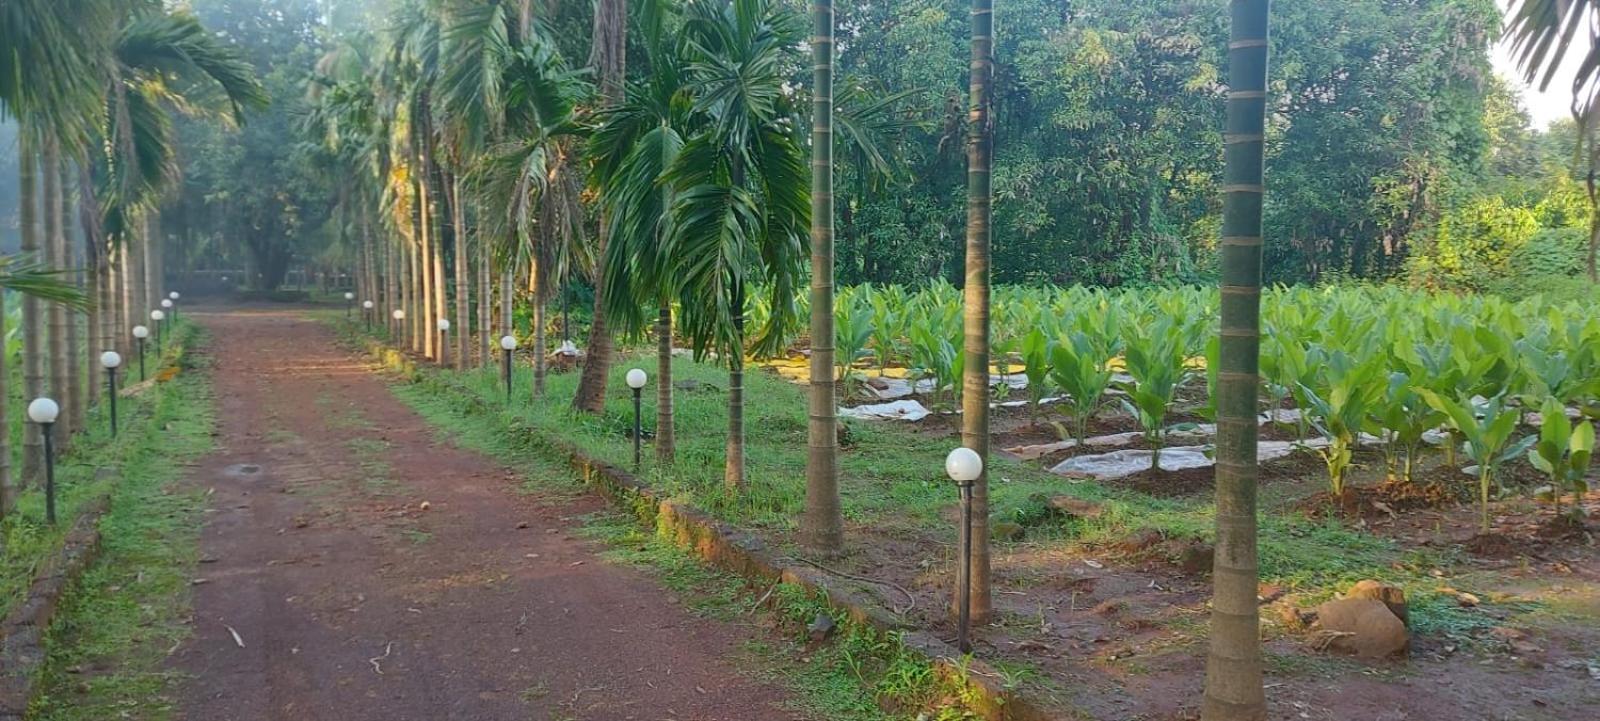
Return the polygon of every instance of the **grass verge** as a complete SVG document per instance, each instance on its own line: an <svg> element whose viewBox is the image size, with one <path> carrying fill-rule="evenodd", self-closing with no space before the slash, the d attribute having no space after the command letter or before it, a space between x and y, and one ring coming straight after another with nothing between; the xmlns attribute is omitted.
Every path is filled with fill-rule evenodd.
<svg viewBox="0 0 1600 721"><path fill-rule="evenodd" d="M176 487L175 469L211 449L214 412L205 356L189 353L173 356L180 372L146 393L140 412L129 416L116 450L120 471L109 487L111 505L101 524L102 556L67 593L45 642L48 652L39 693L30 710L30 718L40 721L84 721L110 719L162 719L170 717L173 702L168 696L176 675L163 667L167 655L189 632L186 619L205 493ZM190 326L184 336L189 347L201 339L201 330Z"/></svg>
<svg viewBox="0 0 1600 721"><path fill-rule="evenodd" d="M646 570L697 614L729 622L751 623L765 631L746 645L756 676L790 688L797 709L831 721L882 721L919 716L930 721L950 721L972 718L957 682L940 677L926 659L904 647L899 638L833 615L822 600L797 587L782 583L771 589L753 587L742 577L712 569L668 541L654 536L629 517L608 511L584 518L583 534L608 544L608 559ZM462 410L459 403L420 383L394 384L393 392L450 440L523 472L523 491L567 498L583 492L582 483L534 441L498 432L481 417ZM827 616L836 629L825 643L812 642L808 629L820 616Z"/></svg>

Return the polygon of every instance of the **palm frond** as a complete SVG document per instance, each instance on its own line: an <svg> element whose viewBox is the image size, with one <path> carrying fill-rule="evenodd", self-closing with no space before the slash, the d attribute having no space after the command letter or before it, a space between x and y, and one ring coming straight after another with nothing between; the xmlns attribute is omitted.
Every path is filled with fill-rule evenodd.
<svg viewBox="0 0 1600 721"><path fill-rule="evenodd" d="M0 254L0 289L11 290L33 298L62 305L79 310L86 310L91 307L90 299L68 279L61 277L76 271L69 269L54 269L30 256L6 254Z"/></svg>

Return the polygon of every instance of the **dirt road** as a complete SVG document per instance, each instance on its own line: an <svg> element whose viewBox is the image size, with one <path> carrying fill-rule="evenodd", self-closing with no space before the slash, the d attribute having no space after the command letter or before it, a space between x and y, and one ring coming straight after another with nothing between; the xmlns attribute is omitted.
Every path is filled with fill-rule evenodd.
<svg viewBox="0 0 1600 721"><path fill-rule="evenodd" d="M597 558L595 544L572 536L573 516L599 509L597 500L561 501L518 494L515 472L444 442L360 362L336 346L331 330L291 312L255 310L192 314L211 331L220 421L218 448L192 476L212 492L202 538L192 638L172 656L178 669L191 675L178 717L192 721L376 721L617 720L778 721L800 717L782 709L783 691L740 674L740 646L750 632L685 611L648 577Z"/></svg>

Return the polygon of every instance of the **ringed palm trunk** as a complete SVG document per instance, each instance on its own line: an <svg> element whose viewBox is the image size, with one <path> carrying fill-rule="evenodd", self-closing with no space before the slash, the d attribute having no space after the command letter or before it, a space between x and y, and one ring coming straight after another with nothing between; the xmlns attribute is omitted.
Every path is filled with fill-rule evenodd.
<svg viewBox="0 0 1600 721"><path fill-rule="evenodd" d="M968 154L968 210L965 255L964 312L964 351L962 443L983 458L985 470L972 489L971 509L973 516L969 573L971 617L974 623L985 623L991 609L987 487L990 438L989 432L990 254L991 180L992 152L991 85L993 74L992 0L973 0L971 7L971 55Z"/></svg>
<svg viewBox="0 0 1600 721"><path fill-rule="evenodd" d="M743 283L736 283L732 301L734 338L729 353L729 392L728 425L725 452L725 486L731 490L742 490L747 484L745 456L745 437L743 391L745 300Z"/></svg>
<svg viewBox="0 0 1600 721"><path fill-rule="evenodd" d="M470 290L469 273L471 266L467 253L466 220L465 208L462 203L462 182L459 176L453 176L451 188L452 201L451 205L454 225L453 251L454 293L454 368L461 369L468 367L468 352L471 327L468 311Z"/></svg>
<svg viewBox="0 0 1600 721"><path fill-rule="evenodd" d="M435 353L433 357L438 362L443 363L447 361L446 338L440 335L437 328L438 320L449 317L447 298L448 289L445 282L444 261L445 213L448 212L444 189L447 184L442 173L436 173L433 191L435 197L431 205L433 223L431 232L432 252L429 260L433 287L432 304L424 331L435 340Z"/></svg>
<svg viewBox="0 0 1600 721"><path fill-rule="evenodd" d="M478 237L477 250L477 280L476 284L477 322L478 367L484 368L489 366L491 334L491 302L492 284L488 251L480 233Z"/></svg>
<svg viewBox="0 0 1600 721"><path fill-rule="evenodd" d="M507 261L501 275L500 284L500 323L499 327L502 335L515 335L514 321L515 275L515 262L514 258Z"/></svg>
<svg viewBox="0 0 1600 721"><path fill-rule="evenodd" d="M63 308L66 318L66 339L68 390L73 429L85 429L89 389L99 389L98 385L91 376L85 388L85 355L92 350L92 343L84 343L83 318L77 310ZM62 218L64 259L65 266L70 272L65 278L80 290L85 290L84 264L79 253L80 248L71 235L72 227L68 191L71 186L69 174L72 164L64 161L59 170L63 201L63 214ZM90 367L95 368L99 366L97 361ZM92 293L85 293L88 297L93 298Z"/></svg>
<svg viewBox="0 0 1600 721"><path fill-rule="evenodd" d="M1232 0L1228 98L1226 115L1223 223L1221 245L1221 288L1216 485L1216 538L1210 643L1201 719L1205 721L1258 721L1266 718L1258 613L1257 482L1258 475L1256 410L1258 397L1264 140L1268 54L1269 0Z"/></svg>
<svg viewBox="0 0 1600 721"><path fill-rule="evenodd" d="M9 419L9 401L11 393L8 352L0 351L0 429L4 430L0 434L0 521L4 520L14 507L16 491L13 481L12 466L12 449ZM5 339L8 331L6 325L7 316L4 293L0 290L0 339Z"/></svg>
<svg viewBox="0 0 1600 721"><path fill-rule="evenodd" d="M658 398L656 435L654 441L658 465L669 466L675 462L675 419L672 356L673 338L671 304L671 297L662 297L656 327L658 360L656 389Z"/></svg>
<svg viewBox="0 0 1600 721"><path fill-rule="evenodd" d="M545 393L547 370L546 336L548 296L546 289L548 278L543 264L539 262L538 252L530 253L529 290L533 298L532 319L532 329L534 376L532 393L534 398L542 397Z"/></svg>
<svg viewBox="0 0 1600 721"><path fill-rule="evenodd" d="M52 302L48 305L49 365L49 380L48 393L58 402L61 412L56 424L57 438L64 442L59 446L65 446L74 430L74 400L71 394L70 366L68 340L68 314L65 306ZM47 136L44 140L41 169L43 177L44 203L45 257L49 266L56 271L66 271L69 265L63 224L64 210L61 182L61 158L59 140Z"/></svg>
<svg viewBox="0 0 1600 721"><path fill-rule="evenodd" d="M838 448L835 376L834 279L832 156L834 17L832 0L812 0L813 35L811 41L814 62L811 207L811 339L806 506L801 522L801 542L813 551L829 555L842 552L843 536L838 483Z"/></svg>
<svg viewBox="0 0 1600 721"><path fill-rule="evenodd" d="M19 195L20 247L23 254L37 257L42 249L39 222L40 197L39 192L37 140L30 128L22 127L19 136ZM24 404L45 394L45 315L41 300L24 295L22 320ZM43 480L44 462L43 439L37 424L25 423L22 485L38 487Z"/></svg>

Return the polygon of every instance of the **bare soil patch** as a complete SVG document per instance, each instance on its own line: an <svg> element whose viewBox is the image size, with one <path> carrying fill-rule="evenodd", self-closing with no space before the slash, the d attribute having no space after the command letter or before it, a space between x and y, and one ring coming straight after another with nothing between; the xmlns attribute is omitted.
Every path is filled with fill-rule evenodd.
<svg viewBox="0 0 1600 721"><path fill-rule="evenodd" d="M368 368L335 348L331 331L288 310L192 314L216 336L220 447L192 476L211 493L195 595L194 637L175 652L171 663L191 677L177 718L198 721L456 719L482 720L655 718L661 716L730 721L798 718L782 708L785 692L740 672L748 630L694 615L639 572L603 562L592 543L573 536L575 518L603 507L597 499L562 500L518 494L519 473L440 441L425 421L399 402Z"/></svg>

